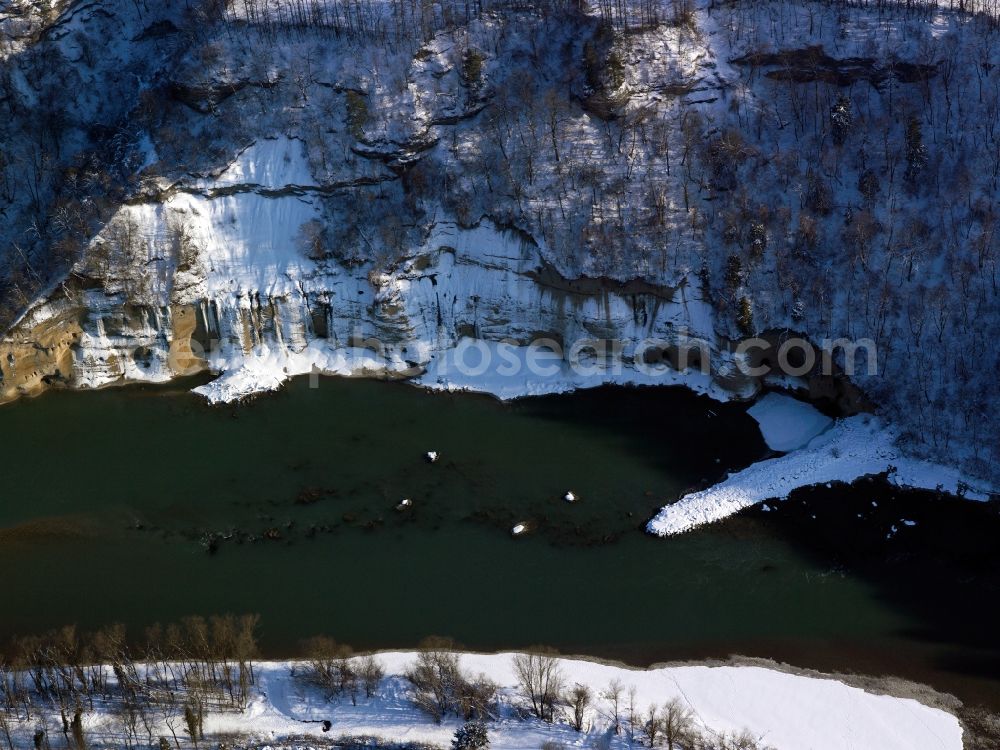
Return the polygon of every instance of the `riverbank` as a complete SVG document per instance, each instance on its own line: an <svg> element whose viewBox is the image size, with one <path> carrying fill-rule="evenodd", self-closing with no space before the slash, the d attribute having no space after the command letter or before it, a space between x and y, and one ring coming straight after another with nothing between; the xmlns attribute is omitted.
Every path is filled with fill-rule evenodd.
<svg viewBox="0 0 1000 750"><path fill-rule="evenodd" d="M860 749L882 750L961 749L963 732L957 718L940 708L931 708L912 699L872 694L835 680L805 676L751 666L671 666L642 671L584 660L559 658L557 663L566 685L579 684L589 687L595 696L595 706L586 713L584 739L563 720L549 727L538 721L502 721L492 733L492 746L498 750L542 746L546 741L577 745L607 738L610 747L629 747L627 737L613 738L609 732L608 701L596 697L616 679L623 684L622 706L629 700L627 693L634 687L637 713L675 698L693 713L697 727L709 735L747 731L762 744L780 750L822 749L840 750L850 741ZM313 697L289 691L289 681L282 678L280 665L263 680L262 689L275 699L260 713L281 721L319 720L329 716L351 735L374 734L397 740L419 740L447 746L460 723L455 717L436 726L399 700L406 697L396 692L392 706L406 713L394 716L389 726L378 718L388 713L382 705L352 707L341 701L332 707ZM515 705L519 703L511 654L461 654L461 668L472 674L483 674L500 685L502 696ZM411 652L389 652L378 655L390 676L403 674L417 655ZM320 734L318 727L309 734Z"/></svg>
<svg viewBox="0 0 1000 750"><path fill-rule="evenodd" d="M496 684L496 697L488 702L486 727L494 750L519 750L527 747L592 745L615 749L631 747L648 740L650 708L658 715L665 704L687 717L687 728L717 742L744 732L760 746L783 750L840 750L849 745L860 750L963 750L963 728L954 713L958 701L920 687L886 682L858 687L827 675L801 673L762 664L682 664L640 670L580 658L544 657L561 693L577 685L590 692L577 720L561 700L550 722L530 715L530 705L512 653L482 654L458 653L457 667L467 679ZM406 676L418 661L419 652L380 652L374 657L381 676L363 691L331 694L312 678L314 661L268 662L252 664L253 682L237 700L213 700L211 686L197 700L199 739L248 746L326 747L334 737L376 737L385 742L426 743L433 747L447 747L464 719L448 710L439 722L418 707L414 685ZM129 725L105 698L80 712L79 731L92 747L115 747L128 740ZM191 701L188 680L176 677L190 667L163 665L135 665L136 683L128 689L137 697L163 690L179 678L174 701ZM178 748L191 743L179 713L161 705L138 724L139 735L174 737ZM11 722L12 734L20 744L41 728L58 735L58 715ZM346 661L332 661L335 670L371 671L358 656ZM111 674L104 692L113 697L121 687ZM445 653L434 652L433 658L449 658Z"/></svg>

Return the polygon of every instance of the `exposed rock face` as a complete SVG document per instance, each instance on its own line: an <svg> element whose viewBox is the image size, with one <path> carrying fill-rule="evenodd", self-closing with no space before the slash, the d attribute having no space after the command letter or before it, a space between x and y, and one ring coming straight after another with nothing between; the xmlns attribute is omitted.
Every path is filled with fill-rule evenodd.
<svg viewBox="0 0 1000 750"><path fill-rule="evenodd" d="M79 343L83 330L81 326L82 309L72 306L57 311L47 306L43 309L32 310L0 345L0 401L10 400L20 395L31 395L42 391L49 383L72 379L75 361L74 352Z"/></svg>
<svg viewBox="0 0 1000 750"><path fill-rule="evenodd" d="M839 59L826 54L822 44L808 47L772 53L755 52L732 60L732 64L762 69L766 77L776 80L804 83L822 81L842 86L848 86L859 81L866 81L873 85L880 85L891 77L902 83L914 83L926 81L937 74L937 66L894 59L886 64L882 64L873 57L850 57Z"/></svg>
<svg viewBox="0 0 1000 750"><path fill-rule="evenodd" d="M309 258L308 229L319 213L311 194L324 188L311 179L297 140L264 140L246 151L219 176L175 185L158 201L126 206L94 241L68 281L35 306L0 344L3 400L37 392L47 386L94 387L123 382L157 382L211 368L223 377L203 389L211 400L228 400L277 385L288 375L312 371L417 376L431 371L433 386L453 382L434 362L466 338L524 347L542 337L567 348L579 340L619 341L624 372L598 375L601 380L632 380L636 348L647 338L675 347L670 369L678 367L677 350L703 347L714 361L714 385L747 395L755 385L735 372L714 338L711 307L702 299L697 284L685 278L676 288L592 278L566 279L545 262L533 238L498 228L488 218L467 229L445 219L433 224L423 244L389 267L345 263L328 256ZM483 386L506 396L533 389L523 377L508 384L494 382ZM694 374L701 387L713 388L713 378Z"/></svg>
<svg viewBox="0 0 1000 750"><path fill-rule="evenodd" d="M566 278L546 260L536 240L522 232L502 228L486 217L468 228L446 218L431 223L421 244L389 264L351 261L317 249L314 231L322 214L316 198L329 188L313 180L299 141L283 137L256 142L214 177L195 177L170 185L143 202L124 206L92 243L67 280L33 306L0 343L0 403L52 387L91 388L134 382L161 382L210 370L221 377L198 390L211 401L230 401L279 386L287 377L309 373L413 378L430 387L465 388L511 397L608 382L679 383L723 397L752 397L766 380L744 374L737 365L736 343L716 334L715 315L697 279L683 276L675 286L592 277ZM867 407L859 392L842 378L815 375L780 381L832 402L850 414ZM526 364L525 351L537 343L563 352L558 371L532 372ZM480 368L459 347L484 341L493 366ZM502 371L505 353L517 372ZM764 334L776 349L783 336ZM760 365L759 357L746 357L748 366ZM488 348L503 343L506 353Z"/></svg>

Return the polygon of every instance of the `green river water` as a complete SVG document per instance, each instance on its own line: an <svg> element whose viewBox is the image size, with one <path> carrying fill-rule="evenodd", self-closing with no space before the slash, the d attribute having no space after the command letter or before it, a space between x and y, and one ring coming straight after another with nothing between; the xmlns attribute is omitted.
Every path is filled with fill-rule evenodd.
<svg viewBox="0 0 1000 750"><path fill-rule="evenodd" d="M503 404L483 396L432 394L401 384L330 378L312 390L304 380L243 406L211 408L179 387L53 393L0 408L0 567L3 577L0 640L73 622L85 629L120 620L134 629L192 614L260 612L262 645L270 655L290 655L303 637L325 632L356 647L412 646L428 634L448 635L471 648L498 649L545 643L565 651L624 659L637 664L740 654L784 659L801 666L913 677L981 702L996 702L1000 659L990 634L997 632L996 514L984 506L895 491L878 482L801 492L769 514L757 509L706 529L662 541L641 532L658 506L767 454L746 406L718 404L680 389L605 389ZM885 527L903 513L922 521L902 539L885 540ZM527 521L533 533L514 540L508 530L518 521ZM581 496L575 505L559 499L567 488ZM403 496L414 500L408 512L393 509ZM422 460L432 448L442 455L435 465Z"/></svg>

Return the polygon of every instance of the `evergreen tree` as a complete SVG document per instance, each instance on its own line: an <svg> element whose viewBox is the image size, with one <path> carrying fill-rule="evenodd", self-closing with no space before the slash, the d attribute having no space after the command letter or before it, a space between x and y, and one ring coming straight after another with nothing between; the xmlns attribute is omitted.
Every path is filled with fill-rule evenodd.
<svg viewBox="0 0 1000 750"><path fill-rule="evenodd" d="M758 259L762 257L767 244L767 231L766 226L763 222L757 221L753 221L750 225L748 236L749 242L749 249L752 256Z"/></svg>
<svg viewBox="0 0 1000 750"><path fill-rule="evenodd" d="M807 184L804 199L804 206L823 217L829 215L833 208L833 195L830 188L818 173L811 169L807 172L806 179Z"/></svg>
<svg viewBox="0 0 1000 750"><path fill-rule="evenodd" d="M484 722L478 721L472 721L466 723L456 731L452 744L452 750L487 750L490 746L487 727Z"/></svg>
<svg viewBox="0 0 1000 750"><path fill-rule="evenodd" d="M725 274L725 282L727 289L731 292L735 292L742 283L743 279L743 274L742 261L738 255L732 254L727 259Z"/></svg>

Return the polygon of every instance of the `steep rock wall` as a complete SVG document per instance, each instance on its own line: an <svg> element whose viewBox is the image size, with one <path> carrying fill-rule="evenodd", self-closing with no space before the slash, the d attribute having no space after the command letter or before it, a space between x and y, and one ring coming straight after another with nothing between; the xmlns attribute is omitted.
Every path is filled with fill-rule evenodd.
<svg viewBox="0 0 1000 750"><path fill-rule="evenodd" d="M288 376L312 371L422 378L431 387L477 387L476 383L442 371L441 362L464 340L502 342L517 349L543 338L568 348L580 340L616 341L619 369L605 368L582 379L563 371L543 382L524 372L504 383L485 377L479 387L506 396L605 382L647 382L654 376L635 367L635 354L646 339L712 352L712 376L693 371L686 379L701 389L752 395L756 384L738 374L713 332L713 313L694 280L682 277L674 288L601 279L565 279L546 262L535 240L485 219L464 229L446 218L431 224L423 243L389 265L346 263L332 253L310 254L309 227L323 217L316 197L325 186L314 184L297 141L281 138L256 144L219 175L171 185L153 200L125 206L94 241L67 281L36 304L0 344L1 398L7 400L54 385L88 388L128 382L159 382L207 369L220 374L219 380L201 389L210 400L230 400L275 387ZM660 374L672 383L686 376L665 365Z"/></svg>

